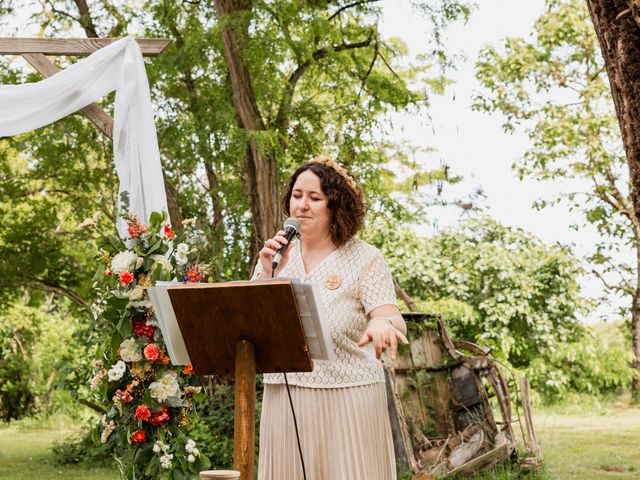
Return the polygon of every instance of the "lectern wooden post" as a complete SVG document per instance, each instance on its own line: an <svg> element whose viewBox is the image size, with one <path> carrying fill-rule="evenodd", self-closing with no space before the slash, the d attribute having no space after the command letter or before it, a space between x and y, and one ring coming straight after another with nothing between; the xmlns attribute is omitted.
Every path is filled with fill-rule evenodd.
<svg viewBox="0 0 640 480"><path fill-rule="evenodd" d="M240 471L242 480L254 480L255 402L255 373L296 372L312 371L312 365L292 284L288 279L249 282L234 282L214 284L192 284L171 286L167 289L182 336L196 374L224 374L235 373L234 468Z"/></svg>

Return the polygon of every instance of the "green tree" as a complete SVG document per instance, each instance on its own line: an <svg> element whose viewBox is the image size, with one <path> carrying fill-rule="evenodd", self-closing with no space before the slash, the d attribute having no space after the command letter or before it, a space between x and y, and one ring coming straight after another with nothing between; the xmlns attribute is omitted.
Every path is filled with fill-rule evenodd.
<svg viewBox="0 0 640 480"><path fill-rule="evenodd" d="M518 229L506 227L487 217L470 218L458 226L426 238L421 238L407 230L395 237L393 228L380 222L371 230L369 239L381 248L394 274L395 279L423 311L443 313L454 339L473 341L491 348L494 356L528 375L535 390L549 400L570 391L601 393L630 385L631 375L626 363L628 358L617 349L609 349L597 338L592 337L578 318L589 308L589 302L582 297L576 279L583 273L579 262L566 247L546 245L536 238Z"/></svg>
<svg viewBox="0 0 640 480"><path fill-rule="evenodd" d="M475 100L475 108L489 112L498 112L504 115L504 128L508 131L523 129L530 137L531 147L513 166L520 178L554 181L570 178L579 180L583 192L569 192L556 199L542 199L537 204L541 209L550 202L565 202L572 209L582 212L586 222L596 227L602 237L588 260L594 265L593 272L609 290L629 297L632 308L625 309L624 316L629 316L634 356L633 367L636 371L633 387L635 398L640 397L640 309L635 307L640 303L640 291L637 276L640 263L640 221L633 207L629 177L604 65L585 3L577 0L548 0L548 10L535 22L533 39L506 38L499 47L489 47L483 50L477 65L477 76L484 88ZM637 261L630 265L615 260L631 248Z"/></svg>

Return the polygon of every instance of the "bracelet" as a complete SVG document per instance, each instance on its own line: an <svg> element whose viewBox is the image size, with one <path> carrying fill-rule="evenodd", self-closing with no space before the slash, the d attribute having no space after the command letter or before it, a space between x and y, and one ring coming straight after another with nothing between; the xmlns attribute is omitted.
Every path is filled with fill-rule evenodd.
<svg viewBox="0 0 640 480"><path fill-rule="evenodd" d="M384 320L389 323L388 324L394 328L395 328L391 319L387 317L381 316L377 316L379 317L374 317L368 322L370 323L375 320Z"/></svg>

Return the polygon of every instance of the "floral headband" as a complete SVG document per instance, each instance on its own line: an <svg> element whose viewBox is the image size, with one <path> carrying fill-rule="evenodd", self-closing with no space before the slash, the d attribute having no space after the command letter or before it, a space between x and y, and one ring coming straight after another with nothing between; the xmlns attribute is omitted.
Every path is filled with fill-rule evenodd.
<svg viewBox="0 0 640 480"><path fill-rule="evenodd" d="M355 180L349 173L347 170L332 159L326 156L321 155L309 161L309 163L318 163L323 164L327 166L332 169L345 179L346 183L356 192L358 192L358 186Z"/></svg>

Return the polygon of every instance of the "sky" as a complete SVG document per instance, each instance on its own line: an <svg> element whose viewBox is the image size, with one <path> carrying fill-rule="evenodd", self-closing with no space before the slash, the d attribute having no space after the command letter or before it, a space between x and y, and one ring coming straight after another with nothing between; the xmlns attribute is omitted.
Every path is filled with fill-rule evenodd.
<svg viewBox="0 0 640 480"><path fill-rule="evenodd" d="M529 140L524 132L506 133L501 128L501 115L471 111L473 92L481 89L474 75L474 64L482 47L489 45L498 45L506 36L530 38L535 19L545 11L545 0L481 0L477 9L466 24L459 23L448 30L446 45L448 50L460 52L464 57L448 75L455 83L441 96L432 96L429 111L430 121L408 114L396 114L393 119L395 140L404 139L414 146L431 147L438 151L430 157L444 160L454 173L464 176L463 183L454 187L453 194L465 195L480 186L487 198L482 202L489 215L506 225L522 228L549 244L559 243L572 246L577 257L588 256L597 237L596 229L588 228L577 231L569 226L582 223L580 212L570 212L566 206L548 207L541 211L532 208L533 202L540 198L552 198L558 193L580 190L580 184L573 180L549 182L520 181L510 167L526 151ZM400 37L406 42L412 56L427 51L427 33L424 19L410 9L409 1L387 0L383 4L383 13L380 27L383 37ZM615 307L628 303L626 299L612 297L611 305L602 305L582 320L589 322L602 318L613 319ZM452 209L437 209L433 220L439 229L455 224L460 218L459 212ZM593 276L586 276L580 280L584 295L599 296L604 292L601 282ZM417 229L419 233L428 234L434 229L424 226Z"/></svg>

